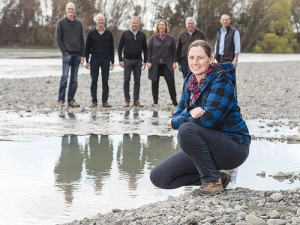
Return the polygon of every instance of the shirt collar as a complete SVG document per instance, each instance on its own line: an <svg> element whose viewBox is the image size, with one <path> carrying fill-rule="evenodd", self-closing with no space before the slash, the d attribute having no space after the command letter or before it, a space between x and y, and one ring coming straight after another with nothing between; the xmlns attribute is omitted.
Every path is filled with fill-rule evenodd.
<svg viewBox="0 0 300 225"><path fill-rule="evenodd" d="M134 32L130 27L130 31L135 35L139 32L139 29L136 30L138 31Z"/></svg>

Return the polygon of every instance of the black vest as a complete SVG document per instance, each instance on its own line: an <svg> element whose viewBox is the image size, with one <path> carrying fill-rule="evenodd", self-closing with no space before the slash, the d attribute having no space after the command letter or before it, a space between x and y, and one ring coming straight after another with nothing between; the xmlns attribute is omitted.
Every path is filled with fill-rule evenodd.
<svg viewBox="0 0 300 225"><path fill-rule="evenodd" d="M230 26L228 26L227 29L227 33L225 36L224 51L223 60L226 61L230 62L233 61L235 53L234 54L235 49L234 44L234 34L236 30L236 29ZM217 35L217 59L218 61L219 46L220 38L220 34L221 36L220 30L218 30Z"/></svg>

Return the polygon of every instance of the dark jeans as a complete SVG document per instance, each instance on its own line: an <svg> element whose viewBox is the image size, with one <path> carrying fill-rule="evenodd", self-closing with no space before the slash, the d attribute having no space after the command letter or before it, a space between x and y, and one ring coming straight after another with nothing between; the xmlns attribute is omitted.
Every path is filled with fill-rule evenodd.
<svg viewBox="0 0 300 225"><path fill-rule="evenodd" d="M152 81L152 92L154 103L157 104L158 102L159 85L160 75L163 75L166 81L169 91L170 96L173 103L173 104L177 106L178 102L177 104L176 94L175 83L174 77L168 67L164 64L159 64L158 68L157 77L157 81Z"/></svg>
<svg viewBox="0 0 300 225"><path fill-rule="evenodd" d="M182 61L181 64L181 69L183 76L184 80L188 74L189 70L188 63L188 61Z"/></svg>
<svg viewBox="0 0 300 225"><path fill-rule="evenodd" d="M108 98L109 90L108 82L109 76L110 63L110 59L108 58L99 58L92 56L91 59L90 63L91 65L91 72L90 70L91 77L92 83L91 81L91 86L90 91L91 89L92 102L97 102L97 86L99 74L99 69L101 66L102 82L102 101L103 103L107 102Z"/></svg>
<svg viewBox="0 0 300 225"><path fill-rule="evenodd" d="M81 58L81 56L82 55L74 53L76 54L63 54L62 57L62 73L59 90L59 95L58 100L66 101L65 100L65 94L67 86L67 82L69 74L70 66L71 68L70 79L69 83L68 98L67 96L68 102L69 102L74 99L74 98L78 85L77 79L78 75L78 71Z"/></svg>
<svg viewBox="0 0 300 225"><path fill-rule="evenodd" d="M124 83L123 85L124 89L125 101L130 101L130 96L129 92L130 88L130 82L131 74L133 71L134 81L134 93L133 91L134 102L136 102L139 100L140 86L141 68L142 64L142 60L140 59L136 60L128 59L124 59L125 66L124 67Z"/></svg>
<svg viewBox="0 0 300 225"><path fill-rule="evenodd" d="M216 181L220 178L220 169L224 169L226 170L235 168L239 166L247 159L249 152L249 146L243 144L239 144L223 133L210 129L194 123L188 122L181 126L178 131L178 140L182 150L170 156L155 167L150 174L150 179L155 186L166 189L171 189L189 185L200 185L204 183Z"/></svg>

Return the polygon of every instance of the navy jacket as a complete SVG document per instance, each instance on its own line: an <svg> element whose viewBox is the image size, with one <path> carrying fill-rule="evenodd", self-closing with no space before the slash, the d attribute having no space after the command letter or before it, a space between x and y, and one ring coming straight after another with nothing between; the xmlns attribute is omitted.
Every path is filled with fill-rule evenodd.
<svg viewBox="0 0 300 225"><path fill-rule="evenodd" d="M219 131L225 134L240 144L250 145L251 139L245 122L242 118L238 104L234 86L236 81L235 70L235 66L230 63L225 63L223 64L214 64L214 68L207 78L205 83L202 85L200 94L198 98L195 102L195 106L189 106L190 96L191 94L187 87L192 73L189 74L184 81L182 93L175 116L172 120L172 127L177 130L184 122L193 122L205 127ZM197 119L194 119L189 112L194 107L199 107L205 110L204 115Z"/></svg>

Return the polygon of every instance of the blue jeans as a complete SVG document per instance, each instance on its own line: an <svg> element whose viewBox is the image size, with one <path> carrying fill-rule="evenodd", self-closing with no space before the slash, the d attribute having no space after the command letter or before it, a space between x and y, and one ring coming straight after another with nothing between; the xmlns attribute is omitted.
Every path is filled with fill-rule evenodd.
<svg viewBox="0 0 300 225"><path fill-rule="evenodd" d="M62 100L64 103L65 99L65 94L67 86L67 82L69 74L70 67L71 67L71 71L69 84L68 97L67 96L68 102L69 102L74 99L78 84L77 79L78 75L78 71L81 58L81 54L73 53L75 54L63 54L62 57L62 75L60 83L58 100Z"/></svg>
<svg viewBox="0 0 300 225"><path fill-rule="evenodd" d="M108 58L99 58L92 56L91 57L91 62L90 60L91 68L91 72L90 70L91 77L92 83L91 81L91 86L90 91L91 89L92 102L97 102L97 86L99 74L99 69L101 66L102 82L102 103L106 103L108 99L109 89L108 83L109 75L110 63L110 59Z"/></svg>
<svg viewBox="0 0 300 225"><path fill-rule="evenodd" d="M188 74L189 70L188 65L188 61L181 61L181 69L183 76L184 80Z"/></svg>
<svg viewBox="0 0 300 225"><path fill-rule="evenodd" d="M129 95L130 83L131 74L133 71L134 81L134 93L133 91L134 102L138 102L139 98L140 88L140 82L141 72L142 60L140 59L135 60L133 59L125 59L124 57L124 64L125 62L124 71L124 83L123 85L124 89L125 101L130 101L130 93Z"/></svg>
<svg viewBox="0 0 300 225"><path fill-rule="evenodd" d="M210 182L217 181L221 175L219 170L224 169L226 170L235 168L239 166L247 159L249 152L249 146L243 144L239 144L223 133L213 130L191 122L187 122L180 127L178 131L178 140L182 150L170 156L155 167L150 174L150 179L155 186L166 189L171 189L189 185L199 185Z"/></svg>

